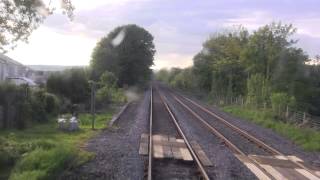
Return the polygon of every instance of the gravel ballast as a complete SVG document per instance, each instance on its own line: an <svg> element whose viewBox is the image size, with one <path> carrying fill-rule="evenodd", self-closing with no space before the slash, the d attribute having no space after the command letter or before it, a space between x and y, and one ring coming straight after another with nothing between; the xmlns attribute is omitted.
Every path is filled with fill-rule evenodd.
<svg viewBox="0 0 320 180"><path fill-rule="evenodd" d="M185 180L190 179L190 180L194 179L198 179L197 177L198 175L197 168L194 162L185 162L181 160L176 160L172 158L153 158L152 171L152 175L153 179L157 180L176 179L183 179ZM171 117L162 101L158 90L154 87L153 94L153 135L157 134L164 135L172 137L181 138L175 126Z"/></svg>
<svg viewBox="0 0 320 180"><path fill-rule="evenodd" d="M219 109L219 108L215 106L211 106L201 101L190 94L184 93L180 91L175 91L191 99L216 114L225 119L229 122L243 130L247 131L249 133L280 152L286 155L293 155L298 157L313 166L320 168L320 152L307 152L297 145L291 140L278 134L270 129L265 128L247 120L236 117Z"/></svg>
<svg viewBox="0 0 320 180"><path fill-rule="evenodd" d="M214 165L214 167L206 167L207 172L211 179L219 179L223 180L228 179L256 179L256 176L249 171L233 154L225 145L220 139L211 133L183 107L179 104L166 92L162 91L166 96L170 106L178 121L182 129L187 137L189 141L193 140L197 142L201 146L203 150Z"/></svg>
<svg viewBox="0 0 320 180"><path fill-rule="evenodd" d="M132 102L129 106L115 123L114 126L104 130L97 136L90 140L87 145L86 150L87 150L96 154L95 158L81 166L66 173L59 179L78 180L87 180L95 179L99 180L106 179L143 179L144 175L144 165L145 157L138 155L140 137L142 133L148 133L148 110L150 97L150 93L148 90L142 99L136 102Z"/></svg>

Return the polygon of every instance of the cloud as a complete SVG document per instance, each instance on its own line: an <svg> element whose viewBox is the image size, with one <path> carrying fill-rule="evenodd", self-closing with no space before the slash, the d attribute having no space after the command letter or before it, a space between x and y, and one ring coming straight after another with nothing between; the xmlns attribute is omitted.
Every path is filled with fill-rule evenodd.
<svg viewBox="0 0 320 180"><path fill-rule="evenodd" d="M185 68L186 67L192 66L193 62L192 60L193 56L194 55L189 55L173 53L169 53L169 54L156 55L155 60L155 64L153 67L153 69L158 70L162 68L175 67Z"/></svg>
<svg viewBox="0 0 320 180"><path fill-rule="evenodd" d="M41 27L33 33L30 38L30 43L26 44L21 44L13 51L8 53L9 56L15 59L24 64L32 64L55 65L88 65L89 63L91 53L96 43L96 39L92 39L85 36L78 35L69 35L61 34L56 32L51 29L45 27Z"/></svg>
<svg viewBox="0 0 320 180"><path fill-rule="evenodd" d="M88 1L82 0L72 0L76 7L74 20L70 22L67 17L61 14L55 14L49 17L41 27L33 33L30 39L30 43L26 45L23 44L9 54L24 63L31 64L63 64L67 65L82 64L89 64L91 52L96 43L101 37L105 36L113 29L118 26L126 24L136 24L145 28L153 35L157 51L154 68L158 69L165 66L170 67L176 66L185 67L192 64L192 57L201 50L202 43L213 33L229 28L235 25L242 25L252 31L263 25L276 21L281 21L284 23L291 23L298 28L298 32L296 36L300 40L297 46L302 47L309 55L319 54L320 34L320 12L318 8L320 4L318 0L293 1L289 0L261 0L257 1L251 0L205 0L201 1L185 0L106 0L92 0Z"/></svg>

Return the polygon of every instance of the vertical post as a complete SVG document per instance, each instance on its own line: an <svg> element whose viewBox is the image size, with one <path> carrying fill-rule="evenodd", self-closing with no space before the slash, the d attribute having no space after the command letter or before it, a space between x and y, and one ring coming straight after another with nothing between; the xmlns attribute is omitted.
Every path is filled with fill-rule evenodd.
<svg viewBox="0 0 320 180"><path fill-rule="evenodd" d="M286 109L286 119L288 119L289 115L289 108L287 104Z"/></svg>
<svg viewBox="0 0 320 180"><path fill-rule="evenodd" d="M306 123L306 112L304 112L303 115L303 123Z"/></svg>
<svg viewBox="0 0 320 180"><path fill-rule="evenodd" d="M92 129L94 129L95 123L95 84L92 80L91 85L91 106L92 122Z"/></svg>

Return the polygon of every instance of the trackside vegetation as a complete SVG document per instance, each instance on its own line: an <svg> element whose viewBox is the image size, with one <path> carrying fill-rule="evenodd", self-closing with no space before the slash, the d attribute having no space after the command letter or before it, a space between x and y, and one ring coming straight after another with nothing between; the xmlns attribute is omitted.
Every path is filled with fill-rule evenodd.
<svg viewBox="0 0 320 180"><path fill-rule="evenodd" d="M242 107L232 106L225 107L224 110L244 118L249 119L257 123L273 130L289 138L307 150L314 151L319 151L319 132L315 130L299 127L295 125L286 123L277 114L277 112L284 112L288 109L298 111L303 111L315 116L320 116L320 65L312 65L307 63L310 59L306 53L300 48L296 46L297 40L292 38L297 29L290 25L280 23L272 23L261 27L251 33L242 26L213 34L204 42L202 50L193 57L193 66L182 69L181 68L163 69L159 70L155 75L156 79L164 82L175 88L201 95L205 95L204 101L214 104L224 104L228 100L242 99ZM320 60L316 55L316 59Z"/></svg>
<svg viewBox="0 0 320 180"><path fill-rule="evenodd" d="M113 111L109 111L102 114L98 114L96 118L96 131L91 131L91 115L87 114L83 114L79 116L81 130L76 132L66 132L59 130L55 121L51 119L48 123L42 124L36 124L24 130L6 130L0 131L0 179L20 180L25 179L31 180L42 179L56 179L64 171L79 165L94 157L94 154L85 151L81 148L90 137L92 137L101 131L101 129L105 128L109 121L112 117Z"/></svg>
<svg viewBox="0 0 320 180"><path fill-rule="evenodd" d="M52 73L48 78L46 84L40 87L31 87L6 83L0 85L0 179L21 180L38 180L57 179L64 173L71 169L76 167L92 158L94 154L88 152L81 148L89 138L94 136L106 127L113 114L113 108L123 104L128 100L125 92L132 89L143 89L153 74L150 68L153 64L155 49L152 35L144 29L136 25L126 25L115 28L107 37L101 39L92 53L92 58L90 67L68 69L64 71ZM72 115L78 117L80 130L72 132L58 129L57 117L63 115L70 119ZM99 112L95 117L95 130L91 129L92 125L91 102L95 102L95 112Z"/></svg>
<svg viewBox="0 0 320 180"><path fill-rule="evenodd" d="M286 123L276 120L272 111L268 110L256 110L248 108L237 106L224 106L222 109L225 111L230 113L238 117L240 117L267 128L269 128L282 135L290 139L307 151L320 151L320 132L318 131L306 128L300 128L292 124Z"/></svg>

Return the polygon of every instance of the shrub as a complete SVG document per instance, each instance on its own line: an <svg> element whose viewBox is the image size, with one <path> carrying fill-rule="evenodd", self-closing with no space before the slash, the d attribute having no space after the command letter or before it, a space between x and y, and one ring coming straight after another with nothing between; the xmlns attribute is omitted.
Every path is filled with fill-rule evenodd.
<svg viewBox="0 0 320 180"><path fill-rule="evenodd" d="M73 148L60 146L62 147L58 147L49 149L37 148L24 156L18 163L15 167L11 176L9 178L13 180L17 179L46 179L51 178L49 179L54 179L56 173L59 172L66 167L71 162L73 158L75 158L74 154L71 149ZM50 174L50 177L47 176Z"/></svg>
<svg viewBox="0 0 320 180"><path fill-rule="evenodd" d="M69 99L70 99L72 104L76 104L85 103L89 100L90 95L90 91L87 73L85 69L81 69L77 68L79 69L71 69L64 71L63 72L54 74L49 77L47 83L47 91Z"/></svg>
<svg viewBox="0 0 320 180"><path fill-rule="evenodd" d="M59 112L59 107L60 103L58 97L52 94L48 93L46 93L45 96L45 108L46 112L50 114L55 115Z"/></svg>
<svg viewBox="0 0 320 180"><path fill-rule="evenodd" d="M284 111L287 105L290 106L294 106L295 102L295 101L294 97L289 97L287 93L272 93L271 98L271 102L273 111L276 112L280 111L278 112Z"/></svg>
<svg viewBox="0 0 320 180"><path fill-rule="evenodd" d="M0 84L0 105L3 112L1 113L2 117L0 117L0 128L8 128L15 128L22 129L26 126L28 122L34 121L39 122L46 122L48 119L48 115L56 115L59 110L59 100L55 95L47 93L43 90L39 90L30 89L27 85L23 85L19 86L12 84Z"/></svg>

